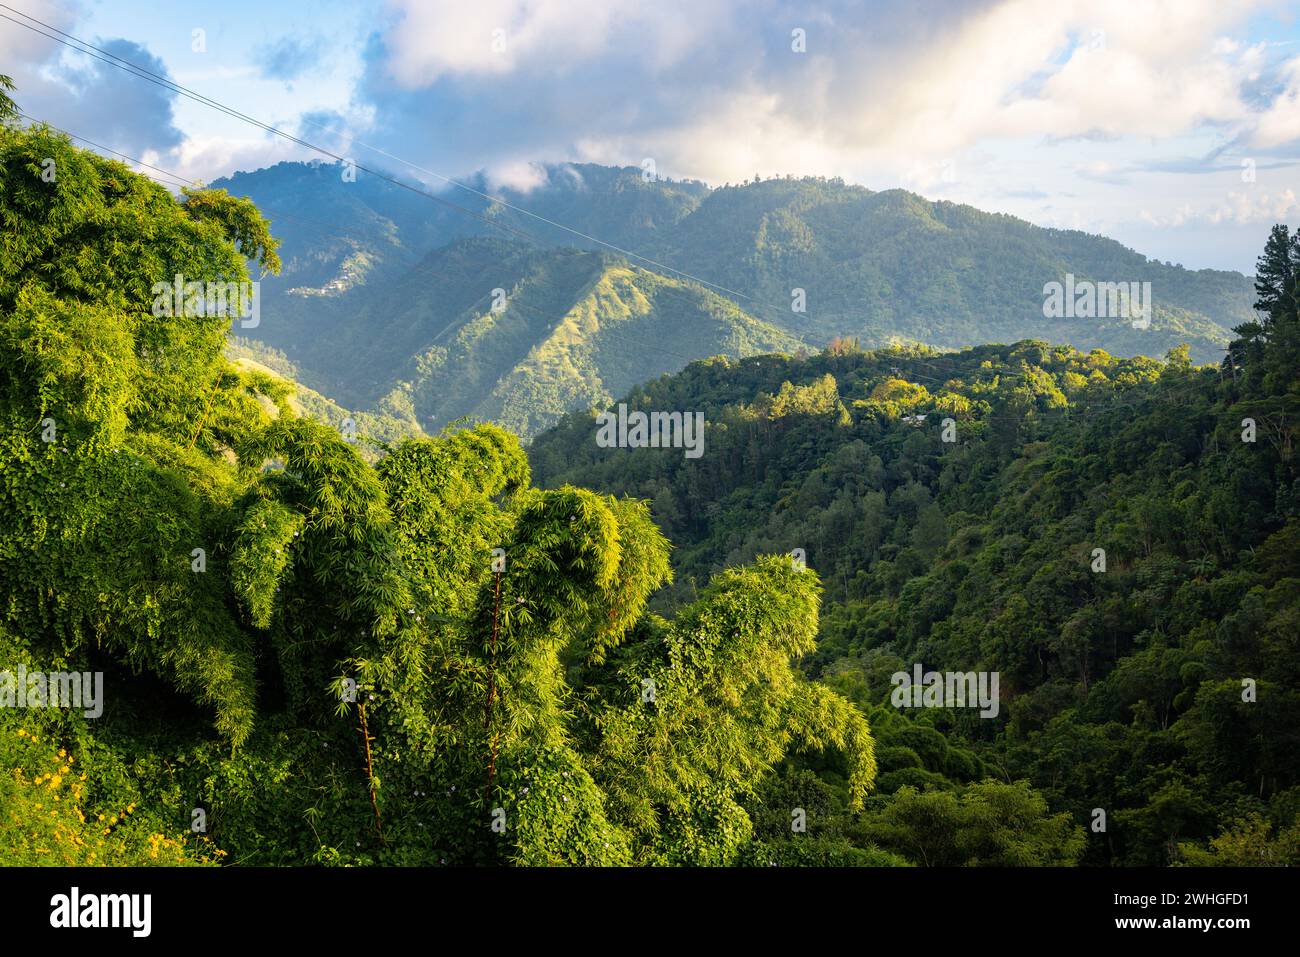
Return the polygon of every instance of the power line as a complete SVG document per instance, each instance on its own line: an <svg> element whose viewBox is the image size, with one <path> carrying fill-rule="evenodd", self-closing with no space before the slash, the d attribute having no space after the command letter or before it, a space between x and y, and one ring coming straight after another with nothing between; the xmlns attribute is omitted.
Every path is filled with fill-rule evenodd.
<svg viewBox="0 0 1300 957"><path fill-rule="evenodd" d="M537 242L530 234L392 178L247 115L99 47L1 2L1 7L69 40L64 40L3 14L0 17L80 52L214 109L299 145L353 166L390 183L463 212L485 223ZM585 233L473 188L349 136L349 141L512 210L664 271L750 302L759 302L746 294L706 280ZM304 117L308 123L338 136L342 134Z"/></svg>
<svg viewBox="0 0 1300 957"><path fill-rule="evenodd" d="M306 148L363 171L393 185L459 211L480 221L533 242L538 241L524 231L482 215L474 211L394 178L264 123L177 84L102 49L47 25L1 2L0 6L71 39L81 47L1 13L0 17L38 34L153 84L181 95Z"/></svg>
<svg viewBox="0 0 1300 957"><path fill-rule="evenodd" d="M18 115L34 123L42 125L70 138L81 142L95 149L103 151L169 178L165 180L134 170L138 174L147 176L162 185L171 186L183 186L198 189L209 188L203 181L189 179L172 171L147 163L140 159L98 143L76 133L62 128L18 110ZM287 219L312 225L327 230L332 230L332 226L319 220L298 216L294 214L277 212L272 222ZM352 238L342 233L330 231L321 234L350 242Z"/></svg>
<svg viewBox="0 0 1300 957"><path fill-rule="evenodd" d="M19 110L18 114L29 121L41 124L57 132L154 171L176 182L156 181L163 185L184 185L203 189L203 184L98 143L70 131L59 128ZM1139 398L1124 402L1112 403L1100 408L1079 410L1073 413L1068 409L1061 412L1053 410L1026 409L1025 418L1032 413L1038 420L1069 419L1088 419L1095 415L1109 414L1134 407L1146 400ZM505 307L538 317L549 323L564 317L556 317L522 303L516 298ZM904 356L897 359L899 363L923 365L938 371L936 364L916 356ZM906 375L941 385L947 381L907 368ZM689 357L659 348L660 353L682 360L689 364L705 357ZM1023 374L1000 369L989 370L991 376L1025 378ZM605 328L599 331L606 338L633 344L633 340L618 335ZM323 225L317 220L299 219L311 225ZM429 341L433 342L453 326L449 326ZM746 358L736 349L737 359ZM348 238L338 234L330 233L337 238ZM669 287L669 291L677 295L682 295ZM961 370L946 370L953 373ZM286 218L297 218L286 214Z"/></svg>

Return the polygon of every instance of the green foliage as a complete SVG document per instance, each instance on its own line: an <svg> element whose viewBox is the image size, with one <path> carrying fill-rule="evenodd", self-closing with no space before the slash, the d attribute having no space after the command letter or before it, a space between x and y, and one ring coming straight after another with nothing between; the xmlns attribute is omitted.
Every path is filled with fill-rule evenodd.
<svg viewBox="0 0 1300 957"><path fill-rule="evenodd" d="M1300 863L1300 825L1292 825L1275 834L1273 823L1258 814L1253 814L1210 841L1208 850L1189 844L1180 845L1184 863L1194 866L1223 866L1246 867L1273 866L1295 866Z"/></svg>
<svg viewBox="0 0 1300 957"><path fill-rule="evenodd" d="M15 88L11 77L0 74L0 123L8 123L18 118L18 109L12 98L8 96Z"/></svg>
<svg viewBox="0 0 1300 957"><path fill-rule="evenodd" d="M1008 785L992 781L970 785L957 793L942 791L920 792L910 786L902 788L884 810L867 828L868 834L885 848L893 849L927 866L1059 866L1075 864L1084 846L1083 829L1071 822L1068 814L1049 814L1046 801L1023 782Z"/></svg>
<svg viewBox="0 0 1300 957"><path fill-rule="evenodd" d="M275 597L289 564L292 548L306 522L304 516L277 502L261 499L254 503L237 529L230 561L232 587L254 627L265 629L269 627L275 604Z"/></svg>
<svg viewBox="0 0 1300 957"><path fill-rule="evenodd" d="M28 131L1 129L5 252L0 261L0 311L4 316L0 452L5 460L0 578L4 620L30 637L42 636L65 654L102 644L129 665L165 676L216 713L216 725L235 742L251 727L255 679L252 646L231 613L222 577L197 572L195 548L219 564L220 538L232 517L237 477L221 451L264 416L243 380L221 358L226 321L214 317L159 317L151 314L152 284L176 275L223 281L247 278L233 223L248 231L251 204L225 198L213 201L226 219L196 220L188 206L124 167L80 150L42 126ZM39 175L41 157L54 157L59 175L49 183Z"/></svg>
<svg viewBox="0 0 1300 957"><path fill-rule="evenodd" d="M653 621L601 669L587 672L585 703L598 736L594 774L607 788L612 803L651 849L648 863L720 864L731 861L751 835L751 822L743 808L775 765L796 751L836 751L848 765L848 806L858 811L875 778L874 745L865 719L841 697L800 677L789 663L811 651L817 626L818 586L815 574L795 570L788 558L760 557L751 568L727 570L671 623Z"/></svg>
<svg viewBox="0 0 1300 957"><path fill-rule="evenodd" d="M187 866L217 863L226 855L204 836L189 833L188 826L140 786L127 757L93 739L83 713L36 708L25 710L0 707L0 863L11 866ZM31 646L0 628L0 659L11 674L15 662L24 662L30 669L44 671L53 662L33 657Z"/></svg>

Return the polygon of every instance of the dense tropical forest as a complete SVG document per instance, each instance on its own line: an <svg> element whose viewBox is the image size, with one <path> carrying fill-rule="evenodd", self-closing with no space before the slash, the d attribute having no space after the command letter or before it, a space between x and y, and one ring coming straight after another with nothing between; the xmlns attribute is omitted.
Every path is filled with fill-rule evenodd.
<svg viewBox="0 0 1300 957"><path fill-rule="evenodd" d="M231 341L227 316L156 314L158 281L241 282L281 270L280 245L255 203L220 190L169 191L43 127L19 128L3 98L0 132L0 670L103 673L102 715L55 707L0 708L0 863L13 864L1026 865L1300 863L1300 628L1300 494L1294 450L1300 385L1299 240L1279 225L1260 258L1257 319L1241 324L1222 365L1195 367L1185 346L1160 359L1125 359L1032 341L946 352L916 346L867 351L842 338L823 351L705 360L629 392L632 407L706 412L706 453L596 448L591 412L572 413L526 449L496 424L453 423L436 435L339 431L331 399L294 388L291 365ZM913 667L999 672L1001 714L891 706L890 675ZM662 279L580 253L572 263L645 290ZM739 322L726 300L695 298L714 319Z"/></svg>

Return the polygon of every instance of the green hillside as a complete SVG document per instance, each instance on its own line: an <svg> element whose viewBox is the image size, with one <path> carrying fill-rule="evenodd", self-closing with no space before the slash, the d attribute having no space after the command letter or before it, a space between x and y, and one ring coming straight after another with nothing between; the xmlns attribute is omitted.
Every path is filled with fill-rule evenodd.
<svg viewBox="0 0 1300 957"><path fill-rule="evenodd" d="M293 414L313 419L334 429L346 429L356 437L354 446L363 458L371 462L378 461L386 447L407 438L423 438L423 432L414 422L383 414L350 410L296 381L296 368L279 354L235 337L226 345L225 354L238 369L245 370L279 381L288 391L286 398L287 407ZM269 414L277 415L278 411L272 403L265 403Z"/></svg>
<svg viewBox="0 0 1300 957"><path fill-rule="evenodd" d="M701 289L594 254L560 253L548 258L548 270L523 277L509 288L501 313L471 307L417 353L408 367L410 377L381 400L384 407L410 408L431 429L463 415L494 421L525 437L551 424L569 409L603 405L638 382L681 367L691 357L701 355L743 355L793 349L799 342L776 328L751 318L731 303ZM548 295L558 287L571 290L568 281L554 277L557 269L567 269L582 282L568 303L549 304Z"/></svg>
<svg viewBox="0 0 1300 957"><path fill-rule="evenodd" d="M602 404L639 382L679 368L698 355L742 355L798 348L798 340L750 317L730 302L701 288L631 266L613 256L570 249L543 250L487 238L455 242L428 255L420 264L335 320L329 332L305 343L292 363L296 375L353 408L376 409L381 415L418 423L430 433L463 416L497 422L524 436L537 432L570 409Z"/></svg>

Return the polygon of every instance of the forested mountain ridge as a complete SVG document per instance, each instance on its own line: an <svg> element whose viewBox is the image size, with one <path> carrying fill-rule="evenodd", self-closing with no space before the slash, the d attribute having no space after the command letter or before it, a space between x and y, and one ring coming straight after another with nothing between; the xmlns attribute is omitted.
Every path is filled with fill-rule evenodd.
<svg viewBox="0 0 1300 957"><path fill-rule="evenodd" d="M807 290L808 312L787 317L793 329L822 344L837 335L856 337L867 345L881 345L896 337L946 349L1029 337L1072 342L1084 349L1103 347L1117 353L1161 354L1181 342L1188 342L1200 362L1219 357L1230 327L1249 318L1249 284L1238 274L1208 270L1192 271L1152 261L1112 240L1081 232L1041 228L1014 217L943 201L933 202L903 190L872 191L832 181L775 179L712 191L674 230L664 230L651 255L675 267L689 262L694 275L746 293L763 305L747 304L766 319L788 308L792 287ZM1042 314L1044 284L1063 280L1067 272L1085 281L1151 281L1155 306L1152 328L1138 331L1129 322L1112 320L1049 320Z"/></svg>
<svg viewBox="0 0 1300 957"><path fill-rule="evenodd" d="M541 485L567 482L650 500L652 516L674 543L675 588L658 599L664 611L690 598L696 583L757 553L802 551L828 587L818 650L804 661L805 671L848 695L870 715L879 742L879 797L931 795L931 812L958 822L969 779L1026 779L1055 810L1092 829L1101 808L1110 823L1089 835L1084 861L1121 864L1300 862L1300 644L1300 474L1294 452L1300 411L1300 330L1293 277L1300 275L1300 245L1279 226L1261 263L1260 319L1241 327L1231 360L1218 367L1192 367L1183 348L1163 360L1125 359L1032 341L946 353L916 348L861 352L850 341L816 356L705 361L629 393L629 409L703 409L706 453L696 461L655 449L600 449L590 413L575 413L534 441L529 455ZM1003 710L996 721L945 708L903 713L891 705L891 674L925 670L999 672Z"/></svg>
<svg viewBox="0 0 1300 957"><path fill-rule="evenodd" d="M282 239L283 274L264 280L263 323L248 335L288 354L309 386L346 402L391 400L389 412L404 404L426 432L464 415L502 415L504 404L485 395L510 396L510 425L530 434L592 398L591 388L567 393L529 380L538 369L519 368L515 351L472 359L477 389L425 409L407 391L412 366L440 346L456 311L484 305L527 273L538 319L517 329L524 353L579 306L573 271L604 264L673 282L680 298L719 297L733 302L732 324L768 329L762 339L773 350L771 329L816 348L841 335L875 346L899 340L950 348L1034 338L1157 357L1185 342L1195 361L1218 361L1232 327L1250 319L1250 282L1241 274L1161 264L1100 236L1034 226L1020 219L894 190L878 192L825 179L772 179L719 188L648 178L639 169L576 165L537 167L543 180L529 190L493 189L480 177L429 200L359 170L351 182L340 165L283 163L269 169L237 174L215 185L254 200ZM1151 327L1138 329L1126 316L1046 318L1043 287L1069 275L1081 282L1151 283ZM713 354L739 354L716 336L703 335L642 364L638 350L628 350L629 369L606 394ZM645 317L665 344L698 319L699 304L680 311L657 299ZM577 379L604 380L590 358L602 348L579 337L570 358ZM356 343L359 329L376 345L391 339L403 348L372 348L348 364L338 342Z"/></svg>
<svg viewBox="0 0 1300 957"><path fill-rule="evenodd" d="M372 408L433 431L464 415L501 424L524 436L539 431L570 409L604 403L642 380L676 369L694 356L792 351L801 344L780 330L751 318L728 300L699 287L641 269L607 254L568 249L538 250L519 243L483 238L455 242L432 252L413 268L336 322L329 333L304 343L297 353L324 381L338 384L329 394L357 408ZM484 288L484 276L497 285Z"/></svg>

